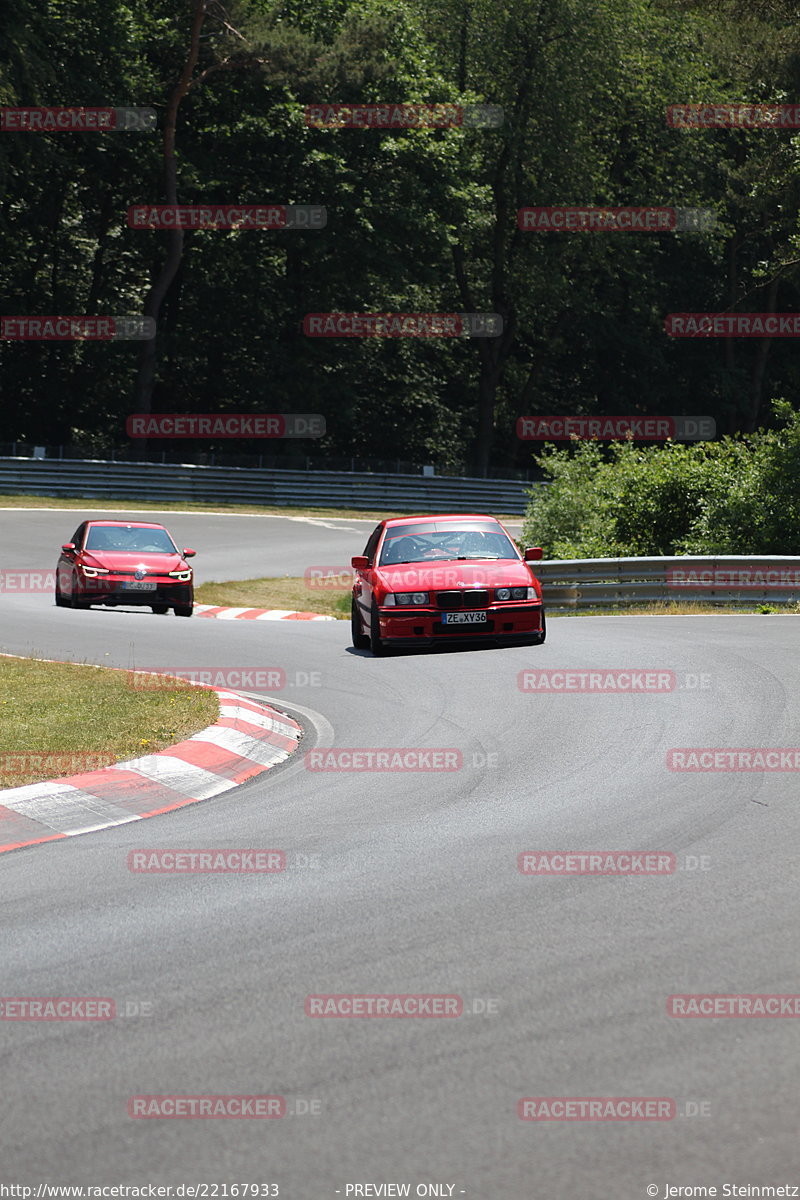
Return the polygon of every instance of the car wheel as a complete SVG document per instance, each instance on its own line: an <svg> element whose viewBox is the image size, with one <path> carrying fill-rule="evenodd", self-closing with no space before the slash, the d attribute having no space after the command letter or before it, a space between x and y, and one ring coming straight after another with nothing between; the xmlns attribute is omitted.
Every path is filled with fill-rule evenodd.
<svg viewBox="0 0 800 1200"><path fill-rule="evenodd" d="M176 606L174 610L176 616L189 617L193 616L193 605L189 605L187 606Z"/></svg>
<svg viewBox="0 0 800 1200"><path fill-rule="evenodd" d="M362 633L360 619L357 603L354 598L351 604L351 635L352 645L357 649L367 649L370 645L370 638Z"/></svg>
<svg viewBox="0 0 800 1200"><path fill-rule="evenodd" d="M61 591L60 586L57 579L55 587L55 605L61 607L69 607L69 602L63 595Z"/></svg>
<svg viewBox="0 0 800 1200"><path fill-rule="evenodd" d="M169 610L169 605L151 605L151 609L154 614L158 615L162 615L166 614Z"/></svg>
<svg viewBox="0 0 800 1200"><path fill-rule="evenodd" d="M78 598L78 588L77 575L73 572L71 579L71 593L68 602L69 607L73 609L84 609L89 607L88 604Z"/></svg>
<svg viewBox="0 0 800 1200"><path fill-rule="evenodd" d="M377 606L373 603L371 612L369 645L373 656L378 657L383 656L386 651L385 644L380 635L379 616Z"/></svg>
<svg viewBox="0 0 800 1200"><path fill-rule="evenodd" d="M544 643L546 639L546 619L544 611L542 611L541 631L534 636L533 644L540 645Z"/></svg>

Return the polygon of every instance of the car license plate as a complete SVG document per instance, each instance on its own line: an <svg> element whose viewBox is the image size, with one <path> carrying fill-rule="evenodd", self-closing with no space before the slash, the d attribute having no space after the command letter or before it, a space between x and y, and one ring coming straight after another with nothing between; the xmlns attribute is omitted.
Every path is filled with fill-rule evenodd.
<svg viewBox="0 0 800 1200"><path fill-rule="evenodd" d="M148 592L156 590L156 581L127 581L123 583L123 590L138 591L146 591Z"/></svg>
<svg viewBox="0 0 800 1200"><path fill-rule="evenodd" d="M488 614L484 611L470 611L468 612L460 611L458 612L446 612L442 614L442 620L443 624L453 625L460 624L479 624L486 623Z"/></svg>

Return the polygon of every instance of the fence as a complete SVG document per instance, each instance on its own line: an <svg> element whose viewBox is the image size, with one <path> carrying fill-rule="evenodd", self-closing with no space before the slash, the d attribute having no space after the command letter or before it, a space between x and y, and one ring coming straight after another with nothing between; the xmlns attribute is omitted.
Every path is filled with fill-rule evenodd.
<svg viewBox="0 0 800 1200"><path fill-rule="evenodd" d="M516 481L437 476L360 473L131 463L92 460L0 458L0 494L22 494L124 500L215 502L286 506L410 512L490 512L498 514L522 514L526 509L528 485Z"/></svg>
<svg viewBox="0 0 800 1200"><path fill-rule="evenodd" d="M596 608L622 608L637 604L661 601L700 601L722 606L752 606L757 603L790 604L800 602L800 556L678 556L568 560L549 560L530 564L543 586L545 605L550 611L575 611Z"/></svg>

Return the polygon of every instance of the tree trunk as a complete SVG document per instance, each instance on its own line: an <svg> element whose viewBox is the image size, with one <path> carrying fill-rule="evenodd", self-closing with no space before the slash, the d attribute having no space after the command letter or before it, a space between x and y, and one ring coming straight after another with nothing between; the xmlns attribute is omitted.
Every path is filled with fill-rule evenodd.
<svg viewBox="0 0 800 1200"><path fill-rule="evenodd" d="M768 356L771 348L772 338L767 336L759 339L755 360L751 375L750 398L750 406L746 431L751 433L758 427L763 401L763 386ZM775 312L780 277L776 276L771 282L767 294L767 305L765 311L771 313Z"/></svg>
<svg viewBox="0 0 800 1200"><path fill-rule="evenodd" d="M177 118L180 105L190 88L193 73L199 57L200 35L206 16L206 0L194 0L194 8L188 53L181 76L170 97L165 116L163 151L166 204L177 205L177 167L175 149ZM177 227L167 231L167 254L162 266L146 297L143 308L144 316L153 318L157 325L164 299L181 265L184 242L183 228ZM142 341L137 376L134 387L133 412L150 413L157 362L157 336ZM143 440L142 447L146 448L147 443Z"/></svg>
<svg viewBox="0 0 800 1200"><path fill-rule="evenodd" d="M474 456L476 477L487 478L494 431L494 415L496 404L498 386L502 375L502 368L499 362L491 360L500 357L490 353L493 348L487 347L488 353L481 355L481 359L478 383L478 414Z"/></svg>

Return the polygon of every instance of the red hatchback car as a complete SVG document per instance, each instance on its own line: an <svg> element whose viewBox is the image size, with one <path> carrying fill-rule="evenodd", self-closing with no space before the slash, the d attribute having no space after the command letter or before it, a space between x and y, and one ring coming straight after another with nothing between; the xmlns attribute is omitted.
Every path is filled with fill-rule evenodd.
<svg viewBox="0 0 800 1200"><path fill-rule="evenodd" d="M353 646L380 654L389 647L481 638L494 641L522 641L538 645L545 641L546 629L541 587L528 563L542 558L541 548L528 548L523 557L500 521L485 515L431 515L394 518L382 521L371 534L363 555L351 558L355 572L351 613Z"/></svg>
<svg viewBox="0 0 800 1200"><path fill-rule="evenodd" d="M69 543L63 544L56 568L55 605L76 608L87 608L92 605L149 606L154 613L165 614L171 607L178 616L192 617L194 603L193 572L186 560L197 553L191 548L179 551L165 527L161 524L145 522L127 523L108 520L83 521Z"/></svg>

